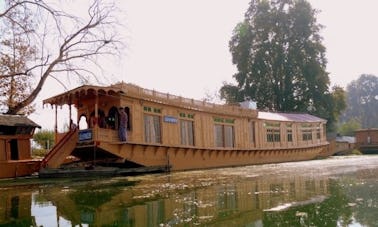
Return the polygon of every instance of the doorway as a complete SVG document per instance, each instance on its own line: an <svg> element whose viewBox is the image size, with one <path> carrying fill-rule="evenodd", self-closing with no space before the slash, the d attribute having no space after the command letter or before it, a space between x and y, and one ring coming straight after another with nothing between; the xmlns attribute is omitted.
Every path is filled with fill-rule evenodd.
<svg viewBox="0 0 378 227"><path fill-rule="evenodd" d="M10 143L11 155L11 160L19 160L18 144L18 143L17 139L11 139Z"/></svg>

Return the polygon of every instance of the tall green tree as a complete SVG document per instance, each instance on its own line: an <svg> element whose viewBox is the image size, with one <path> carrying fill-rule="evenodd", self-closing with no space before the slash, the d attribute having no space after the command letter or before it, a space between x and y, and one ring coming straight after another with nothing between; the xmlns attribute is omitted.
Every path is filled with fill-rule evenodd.
<svg viewBox="0 0 378 227"><path fill-rule="evenodd" d="M238 102L249 99L257 102L257 107L264 110L286 112L308 112L327 119L333 124L333 96L329 89L330 80L326 68L325 48L322 43L322 38L319 33L322 27L316 20L316 12L306 0L252 0L243 21L236 26L229 44L233 62L237 68L237 73L233 76L236 81L236 85L225 84L221 89L221 97L225 98L227 102Z"/></svg>
<svg viewBox="0 0 378 227"><path fill-rule="evenodd" d="M348 85L346 90L347 94L347 108L342 118L343 121L347 121L351 119L357 119L361 124L361 128L378 128L378 77L374 75L362 74L358 79L353 81Z"/></svg>

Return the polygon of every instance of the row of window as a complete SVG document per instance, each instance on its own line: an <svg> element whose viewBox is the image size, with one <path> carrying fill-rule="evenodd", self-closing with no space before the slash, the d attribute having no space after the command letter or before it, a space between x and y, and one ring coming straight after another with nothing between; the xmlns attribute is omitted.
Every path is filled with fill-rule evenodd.
<svg viewBox="0 0 378 227"><path fill-rule="evenodd" d="M214 124L215 146L220 147L234 147L234 128L232 125L218 124L222 122L228 123L234 122L229 119L214 118L215 126ZM144 137L146 143L162 143L161 130L161 115L153 115L144 113ZM194 146L194 115L181 113L180 114L181 119L178 121L180 129L180 141L181 145ZM145 112L152 112L157 113L150 108L144 108Z"/></svg>
<svg viewBox="0 0 378 227"><path fill-rule="evenodd" d="M265 125L264 123L266 130L266 141L269 142L279 142L281 141L280 128L280 124L278 123L266 123ZM313 139L312 136L313 128L311 124L303 124L301 125L301 129L302 141L310 141ZM293 140L293 135L292 124L287 124L286 127L287 138L287 142L292 142ZM317 139L320 139L321 135L320 134L320 127L319 125L316 129L316 135ZM254 125L254 122L251 124Z"/></svg>
<svg viewBox="0 0 378 227"><path fill-rule="evenodd" d="M160 116L155 115L151 115L145 114L144 117L144 124L145 142L150 143L160 143L162 142L161 133L161 121ZM184 145L194 146L194 127L193 121L185 120L181 119L179 123L180 125L180 134L181 144Z"/></svg>
<svg viewBox="0 0 378 227"><path fill-rule="evenodd" d="M215 117L214 120L214 142L216 147L235 147L235 135L233 123L234 123L234 119L227 119ZM180 136L180 141L181 145L193 146L195 145L194 134L194 115L181 113L179 121L174 117L169 118L171 122L172 118L176 121L173 122L179 124ZM150 143L162 143L161 132L161 116L144 113L144 128L145 142ZM264 125L266 129L266 142L281 142L280 123L265 123ZM303 141L308 141L312 140L313 127L302 127L301 132ZM255 144L256 126L256 122L250 122L250 142ZM293 133L292 124L287 124L286 133L287 131L287 142L293 142ZM155 110L151 108L144 108L145 112L160 113L160 110ZM316 127L316 133L317 139L320 139L320 127Z"/></svg>

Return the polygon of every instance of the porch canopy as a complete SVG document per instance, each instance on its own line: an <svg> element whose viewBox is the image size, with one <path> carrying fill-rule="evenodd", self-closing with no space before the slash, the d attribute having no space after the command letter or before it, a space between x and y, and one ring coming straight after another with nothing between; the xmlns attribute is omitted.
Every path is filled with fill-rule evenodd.
<svg viewBox="0 0 378 227"><path fill-rule="evenodd" d="M68 91L44 100L43 101L43 105L48 104L52 105L61 106L65 104L79 106L81 99L96 99L96 97L100 95L107 96L111 96L118 97L122 94L124 94L123 88L122 88L121 84L117 84L110 86L106 87L91 85L84 85Z"/></svg>

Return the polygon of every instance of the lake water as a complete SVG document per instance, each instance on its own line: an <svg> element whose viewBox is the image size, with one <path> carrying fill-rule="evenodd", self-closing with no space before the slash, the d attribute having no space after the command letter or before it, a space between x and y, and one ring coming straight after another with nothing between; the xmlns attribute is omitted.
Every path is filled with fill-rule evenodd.
<svg viewBox="0 0 378 227"><path fill-rule="evenodd" d="M134 226L138 227L149 226L244 226L248 227L259 226L378 226L378 156L358 156L336 157L320 160L228 168L126 177L91 179L75 179L47 180L37 179L0 181L0 226Z"/></svg>

